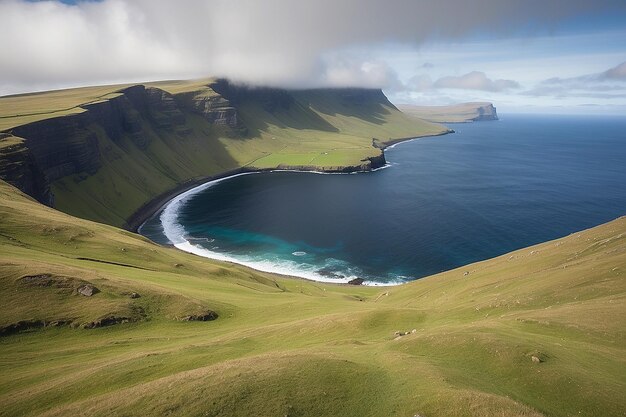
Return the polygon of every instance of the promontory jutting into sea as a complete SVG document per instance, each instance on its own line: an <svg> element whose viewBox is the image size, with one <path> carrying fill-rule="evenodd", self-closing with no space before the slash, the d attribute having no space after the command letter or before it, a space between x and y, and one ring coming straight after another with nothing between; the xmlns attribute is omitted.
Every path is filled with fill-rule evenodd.
<svg viewBox="0 0 626 417"><path fill-rule="evenodd" d="M201 186L189 193L164 215L156 214L140 231L157 242L175 244L182 249L211 258L229 260L261 270L329 282L345 282L362 277L367 284L380 285L395 284L455 268L540 242L553 239L619 216L626 204L626 148L620 137L626 129L626 120L616 117L528 116L504 116L498 123L453 124L456 133L439 137L418 139L386 151L388 169L373 173L325 176L287 172L264 173L233 177L208 186ZM563 143L568 143L568 152L563 151Z"/></svg>

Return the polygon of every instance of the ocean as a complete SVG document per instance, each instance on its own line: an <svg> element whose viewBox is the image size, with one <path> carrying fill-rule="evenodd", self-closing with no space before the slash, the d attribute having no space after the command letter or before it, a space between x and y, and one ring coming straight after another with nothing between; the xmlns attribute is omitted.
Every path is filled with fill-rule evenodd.
<svg viewBox="0 0 626 417"><path fill-rule="evenodd" d="M158 243L172 243L181 249L208 257L236 262L261 270L332 282L345 282L358 277L373 285L389 285L417 279L559 237L609 221L626 213L626 118L593 116L503 115L499 121L449 125L457 133L403 142L386 150L387 168L368 173L327 175L291 172L268 172L242 175L201 186L176 198L141 227L141 233Z"/></svg>

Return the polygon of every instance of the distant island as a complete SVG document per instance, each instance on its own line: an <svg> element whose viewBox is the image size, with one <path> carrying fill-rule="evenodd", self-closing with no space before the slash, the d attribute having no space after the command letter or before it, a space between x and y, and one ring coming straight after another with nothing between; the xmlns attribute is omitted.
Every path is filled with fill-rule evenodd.
<svg viewBox="0 0 626 417"><path fill-rule="evenodd" d="M403 112L409 115L428 121L442 123L456 123L498 120L498 116L495 108L492 103L484 102L469 102L446 106L420 106L405 104L396 106Z"/></svg>

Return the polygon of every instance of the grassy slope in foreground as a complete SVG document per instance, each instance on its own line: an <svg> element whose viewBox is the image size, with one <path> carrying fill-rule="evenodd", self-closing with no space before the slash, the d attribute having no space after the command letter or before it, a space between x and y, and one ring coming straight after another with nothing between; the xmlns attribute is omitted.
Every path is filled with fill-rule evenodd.
<svg viewBox="0 0 626 417"><path fill-rule="evenodd" d="M55 208L74 215L122 227L132 214L149 201L188 182L238 169L306 168L319 170L356 169L369 166L369 158L379 158L383 152L379 148L391 139L446 133L445 127L409 117L397 110L380 91L351 89L294 91L266 89L249 90L227 87L213 80L163 82L146 84L152 95L131 86L90 87L0 98L0 130L39 138L26 138L26 144L37 150L36 160L51 182ZM0 163L7 170L28 164L20 155L28 155L13 137L3 138L0 133ZM219 124L199 112L211 106L215 107L208 117L221 119ZM221 86L228 101L215 91L216 86ZM89 102L88 111L80 106ZM373 138L377 139L378 148L373 146ZM71 156L60 162L59 151L62 157Z"/></svg>
<svg viewBox="0 0 626 417"><path fill-rule="evenodd" d="M388 288L337 286L280 277L209 260L159 246L126 231L72 217L36 203L0 181L0 328L19 321L72 322L0 337L0 415L84 415L337 416L618 416L626 414L626 279L626 218L559 239L401 286ZM80 325L110 317L126 317L132 322L85 330ZM177 318L209 310L217 311L219 319L208 322L180 322ZM102 290L91 298L76 294L75 287L85 280ZM23 277L50 273L52 283L41 286ZM397 338L394 331L417 331ZM133 290L142 296L133 300L127 296Z"/></svg>
<svg viewBox="0 0 626 417"><path fill-rule="evenodd" d="M497 120L497 115L496 110L491 103L483 102L471 102L445 106L427 106L405 105L398 105L398 108L406 114L428 121L442 123L459 123L486 120Z"/></svg>

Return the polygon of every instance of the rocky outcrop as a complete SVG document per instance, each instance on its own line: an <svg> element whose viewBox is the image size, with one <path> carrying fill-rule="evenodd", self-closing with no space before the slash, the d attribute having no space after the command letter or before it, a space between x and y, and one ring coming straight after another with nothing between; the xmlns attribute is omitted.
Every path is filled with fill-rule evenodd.
<svg viewBox="0 0 626 417"><path fill-rule="evenodd" d="M123 316L118 316L110 315L98 319L91 322L85 323L80 326L85 329L92 329L120 324L128 323L136 320L132 318Z"/></svg>
<svg viewBox="0 0 626 417"><path fill-rule="evenodd" d="M198 314L193 314L184 316L179 319L181 321L212 321L217 319L218 318L218 314L214 311L208 310L208 311Z"/></svg>
<svg viewBox="0 0 626 417"><path fill-rule="evenodd" d="M380 168L386 165L386 161L384 152L382 152L377 156L376 156L368 158L370 162L370 169L375 169Z"/></svg>
<svg viewBox="0 0 626 417"><path fill-rule="evenodd" d="M491 103L485 103L478 106L477 109L478 115L470 120L474 121L481 121L494 120L498 120L496 109Z"/></svg>
<svg viewBox="0 0 626 417"><path fill-rule="evenodd" d="M188 110L200 115L211 124L222 126L226 126L235 129L242 128L236 108L232 106L228 100L219 95L209 94L205 91L199 91L197 92L190 92L177 95L177 101Z"/></svg>
<svg viewBox="0 0 626 417"><path fill-rule="evenodd" d="M88 284L84 284L79 287L78 286L77 293L84 296L90 297L100 292L97 288L92 285Z"/></svg>
<svg viewBox="0 0 626 417"><path fill-rule="evenodd" d="M51 321L38 320L23 320L13 323L8 324L0 327L0 337L10 335L24 331L46 327L56 327L68 325L72 324L72 320L68 319L53 320Z"/></svg>

